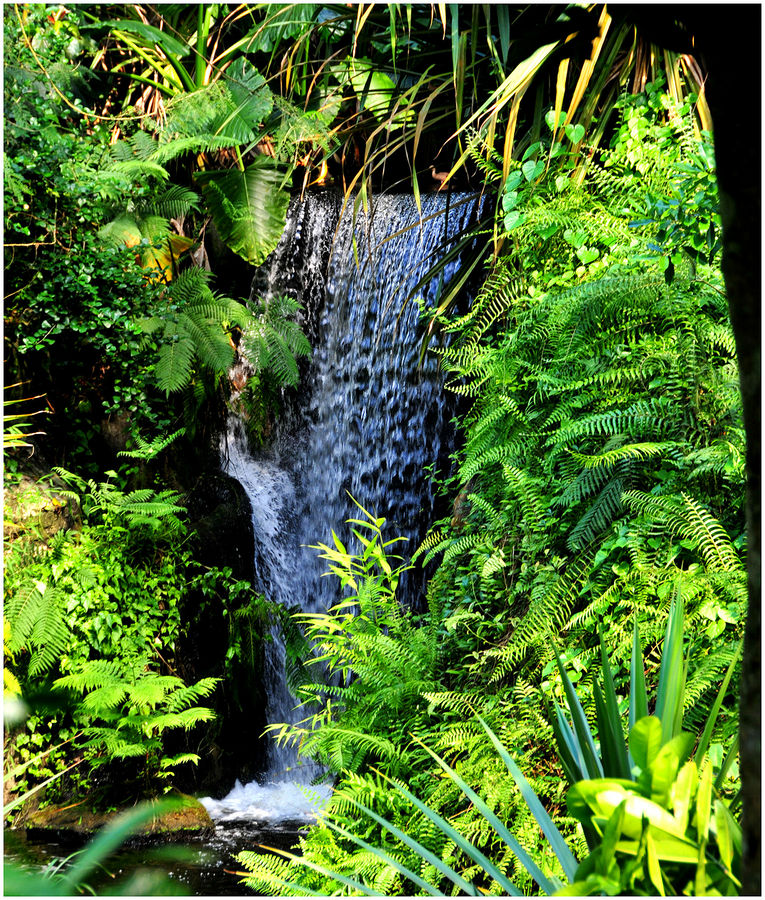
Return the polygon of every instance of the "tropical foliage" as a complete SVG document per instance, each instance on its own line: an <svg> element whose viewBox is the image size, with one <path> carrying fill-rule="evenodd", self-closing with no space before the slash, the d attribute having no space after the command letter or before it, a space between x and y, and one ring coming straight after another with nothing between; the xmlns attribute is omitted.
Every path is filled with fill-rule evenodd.
<svg viewBox="0 0 765 900"><path fill-rule="evenodd" d="M736 357L720 263L722 234L703 70L692 54L659 48L620 6L311 4L31 5L4 7L5 84L6 418L5 690L22 714L8 722L10 813L35 792L49 800L99 788L105 766L128 799L161 793L209 744L178 737L209 722L220 690L242 702L241 672L256 678L266 629L287 616L225 566L202 567L186 506L231 402L246 420L252 441L266 442L286 393L299 385L309 351L299 298L251 295L251 267L266 262L282 235L291 198L332 183L357 211L383 190L427 191L469 187L486 196L481 221L432 269L407 301L420 304L423 352L436 355L458 409L458 439L450 470L437 475L445 513L409 557L386 531L385 510L361 511L350 523L354 541L316 544L344 595L331 610L290 621L289 683L305 714L298 724L271 723L271 738L296 744L336 777L336 790L320 822L299 839L299 856L242 854L248 885L268 894L737 893L741 858L736 700L745 614L744 439ZM179 652L190 608L225 618L225 657L209 676L186 678ZM423 566L428 586L419 613L401 606L397 585L410 568ZM50 887L72 890L101 851L96 846ZM416 293L438 277L442 288L430 307ZM452 280L443 275L459 255L461 269Z"/></svg>
<svg viewBox="0 0 765 900"><path fill-rule="evenodd" d="M688 105L676 104L653 82L642 97L621 100L620 126L580 184L571 149L541 136L505 174L490 148L483 168L499 187L506 244L466 315L448 320L446 305L424 314L442 317L440 356L449 388L465 398L462 447L446 488L454 499L452 513L435 526L414 559L439 563L428 588L429 612L418 625L422 642L437 650L433 686L420 685L421 704L376 717L423 669L389 669L417 646L399 624L392 565L388 592L380 593L367 543L359 557L349 558L343 545L321 546L335 573L353 589L346 600L383 596L394 617L368 637L366 618L343 621L344 606L308 626L327 660L346 674L335 686L301 688L319 710L301 726L281 729L341 773L334 800L292 863L250 854L241 857L258 889L300 894L301 888L330 893L333 877L357 893L442 893L450 877L462 892L506 893L535 881L547 893L569 880L573 892L639 893L736 891L740 842L730 804L736 729L735 678L746 598L743 564L743 438L734 348L719 268L719 228L709 145L694 136ZM636 676L636 642L657 647L666 629L675 672L673 708L631 713L629 745L625 744L615 687ZM567 868L537 837L511 778L503 795L497 770L484 760L506 749L524 765L534 789L555 815L581 865ZM455 797L471 783L482 786L488 805L455 816ZM667 669L649 654L644 678L663 697L669 691ZM674 597L686 610L687 683L682 687L682 646ZM520 855L491 842L511 821L517 830ZM434 777L424 747L448 754L437 759L456 795ZM463 721L475 709L498 736L496 747L482 730ZM607 770L591 752L598 744L622 761ZM563 700L575 718L570 725L550 705ZM607 676L601 687L593 676L598 657ZM564 781L569 781L568 816L561 815ZM688 761L694 738L705 732L695 760ZM394 721L399 742L383 743ZM365 813L365 826L355 825L354 810ZM557 745L555 768L550 772L550 750ZM680 212L690 201L700 213ZM710 842L709 822L721 843Z"/></svg>

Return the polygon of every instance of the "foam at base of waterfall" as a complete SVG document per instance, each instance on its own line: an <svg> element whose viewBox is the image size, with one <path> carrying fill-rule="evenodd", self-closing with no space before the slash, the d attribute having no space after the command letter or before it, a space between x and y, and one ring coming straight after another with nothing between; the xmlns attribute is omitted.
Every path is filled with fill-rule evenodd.
<svg viewBox="0 0 765 900"><path fill-rule="evenodd" d="M299 823L308 823L316 820L318 811L326 806L332 790L329 785L308 786L294 781L274 782L260 784L254 781L244 785L237 780L231 792L219 801L209 797L199 799L215 823L249 821L266 824Z"/></svg>

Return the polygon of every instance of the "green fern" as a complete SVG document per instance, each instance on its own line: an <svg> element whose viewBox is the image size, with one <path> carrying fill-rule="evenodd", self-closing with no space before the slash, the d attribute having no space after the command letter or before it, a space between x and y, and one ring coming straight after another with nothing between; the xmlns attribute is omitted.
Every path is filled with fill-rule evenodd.
<svg viewBox="0 0 765 900"><path fill-rule="evenodd" d="M204 678L189 687L177 676L163 676L151 671L145 658L130 660L95 660L83 663L77 670L56 680L53 684L58 690L84 694L76 715L82 724L83 748L89 751L91 766L105 765L110 761L148 755L153 752L158 753L157 768L159 775L181 762L198 762L196 753L166 758L162 753L162 741L165 732L177 729L188 730L197 724L215 718L211 709L192 705L213 692L219 680L215 678Z"/></svg>
<svg viewBox="0 0 765 900"><path fill-rule="evenodd" d="M70 634L63 607L63 599L54 586L37 581L21 583L6 599L4 607L4 617L9 632L4 641L4 651L13 660L23 652L28 655L27 673L32 677L46 674L58 663L66 648Z"/></svg>
<svg viewBox="0 0 765 900"><path fill-rule="evenodd" d="M78 503L87 517L98 510L104 517L123 521L133 527L148 527L156 531L165 528L172 532L181 529L181 518L185 513L185 509L179 503L181 496L178 492L167 490L157 492L149 488L135 490L128 493L121 491L109 481L97 483L91 479L87 480L60 467L54 467L53 471L67 484L72 484L78 491L63 491L63 495ZM106 473L115 477L114 472Z"/></svg>

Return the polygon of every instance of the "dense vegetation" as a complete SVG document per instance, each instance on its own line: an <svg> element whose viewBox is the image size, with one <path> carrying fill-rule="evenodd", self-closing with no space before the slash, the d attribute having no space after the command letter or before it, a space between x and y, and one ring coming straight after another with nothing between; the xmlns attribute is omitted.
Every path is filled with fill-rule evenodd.
<svg viewBox="0 0 765 900"><path fill-rule="evenodd" d="M6 416L5 690L25 703L27 716L9 724L6 787L61 797L85 793L107 805L162 792L196 755L173 736L213 717L208 705L271 618L285 615L228 567L204 567L185 498L225 412L229 369L243 341L256 372L247 397L254 440L263 439L309 348L291 300L246 299L249 266L262 263L281 235L290 193L332 180L357 207L404 180L417 201L435 169L491 197L491 215L471 235L470 254L433 309L421 304L424 352L438 354L449 390L463 397L459 449L439 485L451 508L410 559L401 557L381 510L359 512L356 549L317 534L318 548L345 589L343 601L325 615L295 618L309 640L292 682L308 717L297 726L272 724L278 740L295 742L337 777L330 808L290 857L241 854L250 885L265 893L500 894L523 892L736 894L741 857L737 698L745 615L744 439L736 357L720 265L721 231L709 117L697 61L653 47L624 18L600 8L477 6L301 6L5 7L6 383L16 385L8 411L31 412L44 395L49 414L30 423ZM179 678L177 652L193 596L207 598L231 624L228 651L214 677ZM423 564L430 576L422 614L401 607L395 591L403 570ZM54 526L32 525L27 506L50 510ZM232 298L214 292L225 265ZM463 287L481 280L466 312ZM43 455L47 477L29 465Z"/></svg>

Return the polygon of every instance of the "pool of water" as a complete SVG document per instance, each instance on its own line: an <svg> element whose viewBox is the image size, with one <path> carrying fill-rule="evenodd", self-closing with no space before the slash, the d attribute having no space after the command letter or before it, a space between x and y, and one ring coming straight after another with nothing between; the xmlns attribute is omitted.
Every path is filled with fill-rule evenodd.
<svg viewBox="0 0 765 900"><path fill-rule="evenodd" d="M237 784L229 795L221 799L201 798L215 824L214 832L203 837L181 837L128 843L105 860L101 870L89 877L88 886L96 893L120 893L135 896L178 894L197 896L258 896L243 884L241 868L235 857L241 851L258 849L260 844L288 851L315 819L315 813L327 800L330 790L327 785L311 788L295 783L253 784ZM41 873L55 867L84 846L81 836L58 834L54 837L45 832L6 829L4 833L5 857Z"/></svg>
<svg viewBox="0 0 765 900"><path fill-rule="evenodd" d="M135 896L149 896L157 894L180 894L200 896L257 896L241 882L240 866L234 856L242 850L256 850L258 845L263 844L281 849L290 849L296 842L301 831L301 823L286 823L282 826L260 828L249 822L229 822L216 824L213 836L124 846L104 861L102 870L88 879L88 884L97 893L125 892ZM38 832L6 829L4 836L5 858L42 872L83 847L82 840L51 836Z"/></svg>

